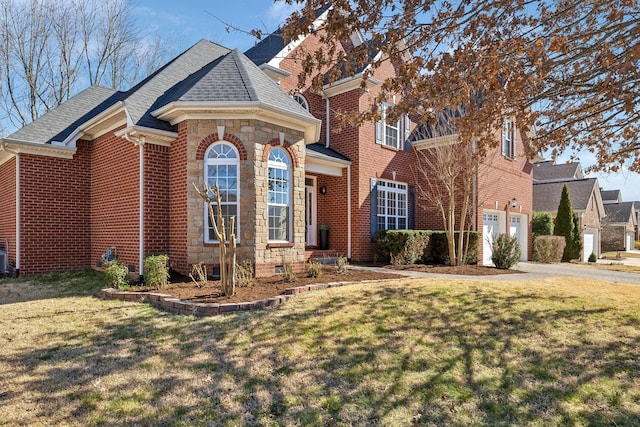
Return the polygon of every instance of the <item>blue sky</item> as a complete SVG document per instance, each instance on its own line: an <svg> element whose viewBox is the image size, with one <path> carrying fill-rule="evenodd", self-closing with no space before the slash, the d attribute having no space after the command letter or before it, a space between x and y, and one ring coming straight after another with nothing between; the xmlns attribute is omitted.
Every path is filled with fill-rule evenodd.
<svg viewBox="0 0 640 427"><path fill-rule="evenodd" d="M293 7L281 1L275 2L268 0L183 0L178 2L166 0L131 0L138 21L141 25L142 30L152 35L157 34L170 43L177 54L204 37L229 48L237 48L244 52L256 42L252 36L233 30L227 31L225 25L220 20L247 31L258 28L266 32L275 30L292 11ZM598 177L600 186L606 189L621 189L624 201L640 200L640 175L626 171L621 173L589 175ZM582 166L590 166L593 162L593 157L588 153L581 153L580 158ZM567 161L569 154L557 160L561 162Z"/></svg>

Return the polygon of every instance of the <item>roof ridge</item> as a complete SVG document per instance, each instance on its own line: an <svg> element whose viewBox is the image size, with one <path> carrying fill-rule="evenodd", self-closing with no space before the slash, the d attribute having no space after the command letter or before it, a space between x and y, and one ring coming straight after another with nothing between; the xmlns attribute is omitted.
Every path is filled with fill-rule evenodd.
<svg viewBox="0 0 640 427"><path fill-rule="evenodd" d="M258 99L259 97L253 85L247 83L251 81L247 67L244 63L243 58L247 57L243 54L236 48L230 52L230 56L234 62L240 74L245 89L249 95L250 99ZM252 61L252 65L256 66L255 65ZM247 58L248 62L250 60Z"/></svg>

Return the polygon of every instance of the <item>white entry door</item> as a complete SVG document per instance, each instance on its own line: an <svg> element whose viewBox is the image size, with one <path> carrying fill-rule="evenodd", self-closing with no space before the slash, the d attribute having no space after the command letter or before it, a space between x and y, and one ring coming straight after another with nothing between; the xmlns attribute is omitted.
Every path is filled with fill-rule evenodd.
<svg viewBox="0 0 640 427"><path fill-rule="evenodd" d="M527 245L528 241L528 225L527 216L524 214L513 214L510 218L510 235L518 238L521 251L520 261L527 261L528 249Z"/></svg>
<svg viewBox="0 0 640 427"><path fill-rule="evenodd" d="M629 233L627 234L626 251L630 251L634 249L634 246L633 233Z"/></svg>
<svg viewBox="0 0 640 427"><path fill-rule="evenodd" d="M308 246L317 246L317 213L316 190L316 181L315 177L305 177L305 222L306 244Z"/></svg>
<svg viewBox="0 0 640 427"><path fill-rule="evenodd" d="M489 213L485 213L483 216L483 231L482 235L483 243L483 265L488 266L494 265L491 259L492 257L492 246L495 235L498 234L499 219L497 214Z"/></svg>

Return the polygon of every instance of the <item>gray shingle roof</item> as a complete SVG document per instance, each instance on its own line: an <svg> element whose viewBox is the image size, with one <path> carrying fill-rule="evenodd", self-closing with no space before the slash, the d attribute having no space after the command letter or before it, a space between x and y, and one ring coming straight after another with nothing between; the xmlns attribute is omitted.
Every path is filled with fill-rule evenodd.
<svg viewBox="0 0 640 427"><path fill-rule="evenodd" d="M133 124L163 130L174 130L169 123L154 118L151 114L158 99L168 90L208 64L228 53L229 49L207 40L201 40L156 72L127 92L124 102Z"/></svg>
<svg viewBox="0 0 640 427"><path fill-rule="evenodd" d="M606 221L609 223L625 223L629 221L634 211L634 202L623 202L619 203L615 203L609 204L604 205L604 208L606 216Z"/></svg>
<svg viewBox="0 0 640 427"><path fill-rule="evenodd" d="M575 163L555 164L549 161L535 163L533 166L533 180L539 182L559 180L579 179L583 178L582 171L580 163Z"/></svg>
<svg viewBox="0 0 640 427"><path fill-rule="evenodd" d="M245 52L245 55L258 66L269 62L281 51L285 48L285 42L279 27L278 29L264 38L259 42ZM316 10L315 15L316 20L320 16L333 5L329 3Z"/></svg>
<svg viewBox="0 0 640 427"><path fill-rule="evenodd" d="M559 204L563 186L567 184L572 205L573 211L583 211L587 209L590 198L594 190L598 190L596 178L584 178L586 179L571 180L556 182L534 182L533 187L533 210L537 212L556 212Z"/></svg>
<svg viewBox="0 0 640 427"><path fill-rule="evenodd" d="M246 56L237 50L233 51L208 64L176 85L155 103L152 110L159 108L172 102L213 102L217 103L258 102L293 114L314 117L297 102L296 102Z"/></svg>
<svg viewBox="0 0 640 427"><path fill-rule="evenodd" d="M620 190L601 190L601 194L602 196L603 202L612 202L610 201L616 202L621 199L621 194Z"/></svg>
<svg viewBox="0 0 640 427"><path fill-rule="evenodd" d="M63 141L81 123L98 114L116 102L121 94L111 89L93 85L72 97L68 100L27 125L8 136L9 139L45 144L51 141Z"/></svg>
<svg viewBox="0 0 640 427"><path fill-rule="evenodd" d="M340 160L349 161L351 160L347 157L330 148L327 148L324 144L320 143L315 143L306 145L306 149L329 157L334 158Z"/></svg>

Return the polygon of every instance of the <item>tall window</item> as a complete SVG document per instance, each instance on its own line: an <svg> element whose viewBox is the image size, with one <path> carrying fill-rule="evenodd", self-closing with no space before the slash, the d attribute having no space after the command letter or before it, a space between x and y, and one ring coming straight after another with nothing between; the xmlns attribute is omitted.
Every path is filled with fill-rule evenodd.
<svg viewBox="0 0 640 427"><path fill-rule="evenodd" d="M376 143L377 143L400 149L402 140L401 135L401 129L402 131L400 120L393 122L388 121L387 111L390 107L389 103L381 105L381 119L376 124Z"/></svg>
<svg viewBox="0 0 640 427"><path fill-rule="evenodd" d="M291 181L291 162L289 157L284 149L277 147L270 151L268 161L268 240L273 241L281 241L288 242L290 239L290 213L291 205L290 201Z"/></svg>
<svg viewBox="0 0 640 427"><path fill-rule="evenodd" d="M206 150L204 160L205 176L207 184L211 190L209 195L213 201L214 214L217 215L217 211L213 192L214 184L218 185L221 198L221 208L227 234L228 237L230 234L229 226L231 217L235 217L235 230L236 236L239 236L239 155L237 150L232 144L221 141L213 144ZM217 242L209 216L208 207L205 205L204 223L206 225L205 242Z"/></svg>
<svg viewBox="0 0 640 427"><path fill-rule="evenodd" d="M407 229L408 223L408 188L406 184L390 181L377 180L377 230Z"/></svg>
<svg viewBox="0 0 640 427"><path fill-rule="evenodd" d="M513 121L509 120L505 120L503 125L502 134L502 155L506 157L512 158L516 158L516 154L515 127Z"/></svg>

